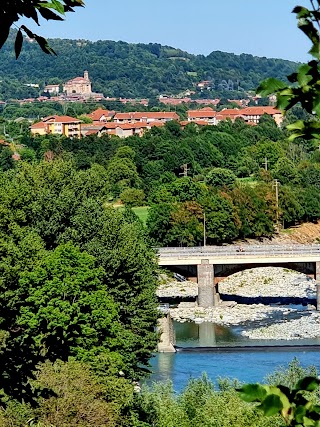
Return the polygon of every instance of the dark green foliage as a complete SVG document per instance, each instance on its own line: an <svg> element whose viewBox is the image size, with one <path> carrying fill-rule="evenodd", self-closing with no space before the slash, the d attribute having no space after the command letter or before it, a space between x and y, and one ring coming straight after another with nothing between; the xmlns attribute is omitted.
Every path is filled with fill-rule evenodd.
<svg viewBox="0 0 320 427"><path fill-rule="evenodd" d="M305 427L310 426L318 427L320 420L320 406L313 403L312 398L308 392L313 392L317 390L320 384L320 380L315 377L309 376L303 378L297 382L295 386L291 389L283 385L273 386L254 384L247 384L238 390L241 399L247 402L257 402L261 403L256 407L260 410L267 416L272 416L278 414L282 416L287 426Z"/></svg>
<svg viewBox="0 0 320 427"><path fill-rule="evenodd" d="M120 198L125 205L133 207L142 206L144 202L145 196L143 190L141 190L133 188L129 188L125 190L120 194Z"/></svg>
<svg viewBox="0 0 320 427"><path fill-rule="evenodd" d="M66 12L74 11L74 7L81 6L84 4L83 0L54 0L51 2L46 0L42 1L38 0L32 0L27 3L19 1L14 3L12 2L6 1L2 3L0 13L1 28L0 35L0 49L1 49L9 35L10 27L22 17L25 17L33 20L39 26L39 14L47 20L63 20L61 16L64 16ZM19 57L23 42L23 38L22 31L29 37L35 40L43 51L48 54L55 54L55 52L48 44L47 40L31 31L23 24L19 29L16 36L14 49L17 58Z"/></svg>
<svg viewBox="0 0 320 427"><path fill-rule="evenodd" d="M22 304L16 322L16 327L21 328L27 336L32 336L34 348L41 352L42 357L53 361L57 359L66 360L71 355L86 359L88 353L117 349L121 348L121 328L118 318L117 307L108 293L103 281L104 272L102 268L97 266L94 258L70 244L59 246L43 258L39 264L35 266L31 272L21 274L19 286L26 298Z"/></svg>
<svg viewBox="0 0 320 427"><path fill-rule="evenodd" d="M228 169L220 168L213 168L207 173L206 178L205 180L207 185L212 187L215 188L220 188L227 187L231 188L235 183L236 179L236 177L233 172Z"/></svg>
<svg viewBox="0 0 320 427"><path fill-rule="evenodd" d="M1 185L0 198L0 243L1 261L0 265L1 309L0 328L8 333L1 359L1 383L5 393L21 400L25 394L30 401L34 396L28 380L37 364L47 358L54 361L57 357L65 359L71 354L89 362L105 351L116 351L123 361L122 370L135 379L143 376L157 341L155 329L158 314L155 296L156 271L155 254L147 247L143 229L140 222L112 209L106 210L102 205L106 198L106 170L97 164L85 171L74 169L72 162L56 161L34 165L24 162L15 170L0 174Z"/></svg>
<svg viewBox="0 0 320 427"><path fill-rule="evenodd" d="M57 57L44 55L36 46L25 41L18 61L16 61L12 46L17 32L13 32L1 50L0 75L13 83L8 88L5 94L6 99L13 98L19 98L18 93L21 88L21 83L37 82L41 83L41 89L55 77L57 83L62 83L82 73L84 69L88 70L93 83L93 90L110 97L142 97L155 98L164 93L178 94L187 89L193 89L196 83L202 80L213 79L216 84L212 92L208 93L210 97L230 96L243 97L243 91L236 88L236 81L240 81L243 90L250 90L255 89L261 80L271 76L281 79L294 71L296 64L288 61L255 57L251 55L236 55L215 51L206 57L202 55L196 56L172 47L157 45L156 52L147 44L131 44L123 42L103 41L96 42L72 40L48 40L50 47L57 53ZM219 85L224 80L232 80L234 84L234 91ZM176 126L174 135L179 135L180 131ZM177 54L183 60L173 59Z"/></svg>
<svg viewBox="0 0 320 427"><path fill-rule="evenodd" d="M14 163L15 163L12 157L13 154L12 150L8 147L6 147L0 146L0 170L5 171L10 169L14 167Z"/></svg>
<svg viewBox="0 0 320 427"><path fill-rule="evenodd" d="M154 330L158 315L155 293L156 280L155 273L156 266L154 252L149 249L145 241L142 227L138 221L131 223L127 222L122 214L112 209L101 209L100 205L92 199L88 199L80 205L71 220L70 225L61 237L61 241L67 241L71 240L83 250L94 256L100 266L104 268L105 272L103 281L114 299L118 306L120 322L125 329L127 336L122 354L126 363L129 374L134 377L141 376L156 345L157 339L157 334Z"/></svg>

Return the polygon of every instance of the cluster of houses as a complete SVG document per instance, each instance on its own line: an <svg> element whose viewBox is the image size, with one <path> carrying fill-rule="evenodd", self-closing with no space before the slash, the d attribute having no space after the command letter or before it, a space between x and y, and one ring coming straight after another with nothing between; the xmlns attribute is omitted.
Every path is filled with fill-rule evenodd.
<svg viewBox="0 0 320 427"><path fill-rule="evenodd" d="M206 107L198 110L189 110L187 113L187 120L182 122L176 112L137 112L119 113L100 108L87 115L93 123L83 123L79 119L68 116L62 116L54 115L45 118L41 121L32 125L30 128L32 135L43 135L50 134L64 135L71 138L79 138L90 135L96 135L100 136L103 134L115 135L124 138L135 135L142 136L146 130L164 126L166 122L173 120L179 122L183 128L188 124L193 123L199 126L216 125L220 122L228 119L234 122L238 117L249 125L256 125L259 121L262 115L266 114L271 116L280 127L283 118L281 111L271 106L256 106L241 108L227 109L217 112L210 107Z"/></svg>
<svg viewBox="0 0 320 427"><path fill-rule="evenodd" d="M84 71L83 76L79 76L67 81L63 84L49 84L44 87L43 94L36 98L29 98L14 100L21 105L29 104L35 102L57 102L61 103L70 102L77 102L98 101L105 100L109 102L119 102L122 104L142 105L147 107L149 103L149 99L124 98L106 97L101 93L92 92L92 85L88 71ZM177 106L183 104L194 104L212 106L216 106L220 103L220 99L211 99L203 98L197 99L191 98L191 95L196 95L196 91L186 90L182 94L175 96L160 95L157 100L165 105ZM236 100L228 99L228 102L237 104L241 107L247 106L251 100L257 103L259 96L248 96L248 98L240 100ZM208 88L209 81L202 81L195 86L198 88ZM40 89L39 84L28 83L24 85ZM0 106L6 106L6 101L0 101ZM274 100L270 98L271 104Z"/></svg>

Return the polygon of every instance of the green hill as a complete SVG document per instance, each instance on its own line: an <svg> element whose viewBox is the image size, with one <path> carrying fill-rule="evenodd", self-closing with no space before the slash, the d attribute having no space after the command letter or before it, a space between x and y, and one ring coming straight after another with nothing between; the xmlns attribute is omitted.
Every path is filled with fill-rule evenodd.
<svg viewBox="0 0 320 427"><path fill-rule="evenodd" d="M246 54L237 55L216 51L207 56L201 55L193 55L175 48L153 43L145 44L131 44L123 42L105 41L92 42L83 40L74 40L56 39L50 40L50 44L58 54L57 57L45 55L35 43L25 40L23 50L18 60L14 57L13 40L14 34L12 34L0 53L0 95L2 99L6 97L33 96L37 91L22 84L29 83L40 83L41 87L49 83L59 83L82 74L84 70L88 70L93 84L93 91L102 92L105 96L126 97L150 97L157 96L162 93L171 94L176 94L187 89L195 89L196 83L202 80L212 80L214 84L214 90L209 96L218 96L222 93L234 95L236 91L255 89L261 80L268 77L284 78L296 68L296 63L285 60L262 58Z"/></svg>

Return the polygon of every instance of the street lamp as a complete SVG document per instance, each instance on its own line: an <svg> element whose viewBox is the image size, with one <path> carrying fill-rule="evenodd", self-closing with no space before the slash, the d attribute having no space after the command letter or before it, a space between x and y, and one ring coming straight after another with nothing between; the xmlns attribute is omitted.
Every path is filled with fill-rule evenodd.
<svg viewBox="0 0 320 427"><path fill-rule="evenodd" d="M279 193L278 195L279 184L280 184L278 180L276 179L274 179L273 186L275 189L276 207L276 227L278 233L279 231Z"/></svg>
<svg viewBox="0 0 320 427"><path fill-rule="evenodd" d="M206 221L205 212L203 212L203 245L205 248L206 244Z"/></svg>

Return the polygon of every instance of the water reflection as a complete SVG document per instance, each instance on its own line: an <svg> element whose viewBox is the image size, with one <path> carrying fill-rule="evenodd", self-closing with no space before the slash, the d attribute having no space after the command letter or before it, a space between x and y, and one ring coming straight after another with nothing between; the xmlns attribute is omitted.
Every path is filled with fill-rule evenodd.
<svg viewBox="0 0 320 427"><path fill-rule="evenodd" d="M199 346L202 347L216 346L216 337L215 326L207 322L205 322L198 325L199 327Z"/></svg>
<svg viewBox="0 0 320 427"><path fill-rule="evenodd" d="M158 353L156 356L157 364L156 362L157 370L157 380L164 381L172 377L174 371L175 355L174 353ZM154 365L154 360L151 360L152 365Z"/></svg>
<svg viewBox="0 0 320 427"><path fill-rule="evenodd" d="M193 322L188 322L184 323L174 322L174 326L176 337L176 345L180 347L211 347L225 345L233 345L240 342L238 341L243 341L243 337L237 331L227 327L208 322L197 324Z"/></svg>
<svg viewBox="0 0 320 427"><path fill-rule="evenodd" d="M245 324L227 327L208 322L204 322L200 324L192 322L179 323L174 321L173 324L175 331L177 347L199 347L199 351L201 347L247 346L277 346L300 345L320 345L320 338L313 338L294 340L276 340L271 339L265 340L261 339L257 340L251 339L240 334L248 327L258 327L262 324L268 323L265 320L257 322L253 322L249 324ZM273 320L270 318L269 323Z"/></svg>

